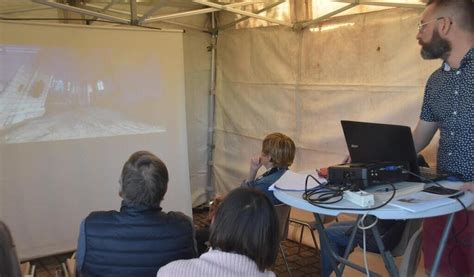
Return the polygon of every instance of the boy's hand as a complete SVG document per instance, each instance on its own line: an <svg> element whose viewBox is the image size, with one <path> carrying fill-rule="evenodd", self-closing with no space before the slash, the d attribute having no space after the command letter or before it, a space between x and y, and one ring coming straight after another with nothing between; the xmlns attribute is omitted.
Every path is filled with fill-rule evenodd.
<svg viewBox="0 0 474 277"><path fill-rule="evenodd" d="M256 176L258 170L262 165L260 158L261 157L252 157L250 161L250 167L249 174L247 180L247 181L251 181L255 180Z"/></svg>
<svg viewBox="0 0 474 277"><path fill-rule="evenodd" d="M258 170L262 165L260 158L261 157L252 157L250 161L250 170L253 171L258 171Z"/></svg>

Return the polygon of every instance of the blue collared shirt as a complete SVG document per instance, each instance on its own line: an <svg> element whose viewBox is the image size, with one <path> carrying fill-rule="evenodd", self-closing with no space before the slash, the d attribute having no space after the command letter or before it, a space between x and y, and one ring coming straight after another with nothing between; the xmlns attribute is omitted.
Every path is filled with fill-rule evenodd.
<svg viewBox="0 0 474 277"><path fill-rule="evenodd" d="M463 181L474 181L474 48L471 48L462 60L459 69L452 69L446 61L442 66L432 74L427 82L420 119L429 122L437 122L440 132L440 136L438 154L438 169L459 175Z"/></svg>
<svg viewBox="0 0 474 277"><path fill-rule="evenodd" d="M269 198L273 205L278 205L283 203L277 199L273 194L273 191L268 191L269 187L279 179L289 168L277 168L275 167L270 169L260 176L253 181L244 181L241 186L254 188L259 190L265 193L265 195Z"/></svg>

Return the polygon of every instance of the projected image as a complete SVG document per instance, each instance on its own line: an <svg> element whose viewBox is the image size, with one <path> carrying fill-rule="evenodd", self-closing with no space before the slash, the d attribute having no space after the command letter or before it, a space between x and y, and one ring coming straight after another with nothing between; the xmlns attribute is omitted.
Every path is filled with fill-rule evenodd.
<svg viewBox="0 0 474 277"><path fill-rule="evenodd" d="M4 143L16 143L102 137L110 136L166 132L165 124L161 122L157 112L162 95L155 65L143 63L140 71L130 71L130 61L124 61L102 50L84 52L53 48L43 49L37 47L18 45L0 45L0 141ZM134 63L133 68L140 68Z"/></svg>

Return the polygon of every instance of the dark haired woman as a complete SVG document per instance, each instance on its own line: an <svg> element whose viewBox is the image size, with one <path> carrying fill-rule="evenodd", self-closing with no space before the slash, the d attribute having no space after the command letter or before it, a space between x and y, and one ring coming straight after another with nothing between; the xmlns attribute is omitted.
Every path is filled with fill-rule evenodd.
<svg viewBox="0 0 474 277"><path fill-rule="evenodd" d="M275 276L275 274L267 269L274 264L278 253L279 245L279 228L278 219L273 205L267 197L260 191L248 188L237 188L228 194L218 208L211 226L210 244L212 249L197 259L175 261L159 269L157 276Z"/></svg>

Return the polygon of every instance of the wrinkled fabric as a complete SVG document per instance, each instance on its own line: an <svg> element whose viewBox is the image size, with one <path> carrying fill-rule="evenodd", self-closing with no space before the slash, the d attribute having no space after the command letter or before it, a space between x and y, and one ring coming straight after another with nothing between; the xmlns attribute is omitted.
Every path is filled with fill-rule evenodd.
<svg viewBox="0 0 474 277"><path fill-rule="evenodd" d="M424 87L429 76L439 65L439 61L423 61L419 54L420 50L415 38L420 11L409 9L391 9L383 11L331 19L312 30L308 29L297 32L285 27L274 27L247 29L227 30L219 32L217 59L216 121L214 173L217 195L223 195L239 185L246 176L248 163L247 158L259 153L262 139L269 133L281 132L294 139L297 149L292 169L297 171L325 167L340 163L348 153L341 126L340 119L416 126L423 98ZM436 143L432 143L422 154L433 167L436 162Z"/></svg>

